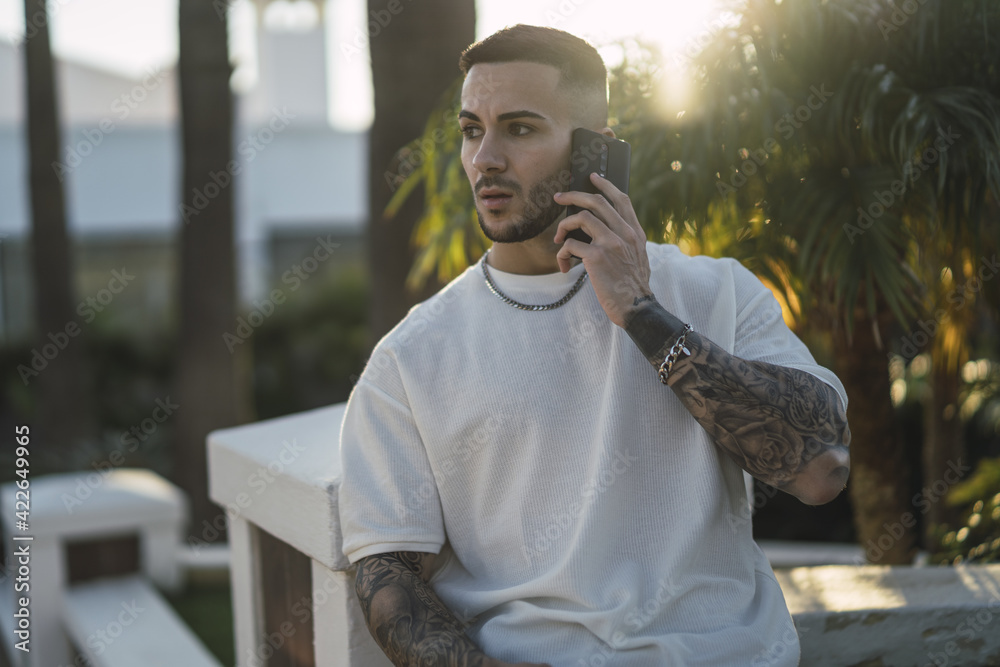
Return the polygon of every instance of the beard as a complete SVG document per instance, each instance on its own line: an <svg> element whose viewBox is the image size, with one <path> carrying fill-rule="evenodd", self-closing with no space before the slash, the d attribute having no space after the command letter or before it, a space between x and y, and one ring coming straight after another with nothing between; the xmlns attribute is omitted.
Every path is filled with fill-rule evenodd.
<svg viewBox="0 0 1000 667"><path fill-rule="evenodd" d="M521 215L507 223L504 228L491 230L486 226L481 209L477 205L477 215L480 227L487 238L491 241L501 243L513 243L525 241L535 237L550 226L563 212L565 207L555 202L552 195L564 188L561 179L563 171L554 173L535 184L530 190ZM500 177L485 176L474 188L475 192L487 187L502 187L511 191L514 198L519 197L523 191L520 185Z"/></svg>

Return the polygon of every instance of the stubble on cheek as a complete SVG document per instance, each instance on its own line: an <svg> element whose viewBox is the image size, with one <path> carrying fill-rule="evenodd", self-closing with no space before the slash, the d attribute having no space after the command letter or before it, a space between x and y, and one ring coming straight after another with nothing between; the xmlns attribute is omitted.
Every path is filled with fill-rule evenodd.
<svg viewBox="0 0 1000 667"><path fill-rule="evenodd" d="M507 223L499 230L489 230L484 223L483 211L477 206L477 212L480 226L487 238L495 242L504 242L508 243L524 241L536 237L553 223L563 212L565 207L555 202L553 195L567 187L570 181L569 169L561 169L535 183L530 189L526 197L521 197L519 192L516 198L520 198L523 203L522 210L515 218Z"/></svg>

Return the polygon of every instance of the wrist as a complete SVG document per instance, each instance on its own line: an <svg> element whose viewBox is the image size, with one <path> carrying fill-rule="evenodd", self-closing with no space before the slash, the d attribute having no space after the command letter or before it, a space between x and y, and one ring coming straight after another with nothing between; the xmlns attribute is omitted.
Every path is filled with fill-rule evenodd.
<svg viewBox="0 0 1000 667"><path fill-rule="evenodd" d="M615 322L618 326L627 331L629 330L629 324L634 320L641 317L644 312L654 308L663 308L658 302L653 294L649 293L633 297L629 303L621 311L620 321Z"/></svg>
<svg viewBox="0 0 1000 667"><path fill-rule="evenodd" d="M668 311L654 299L642 302L634 307L627 314L623 328L649 362L658 368L671 346L684 330L685 323Z"/></svg>
<svg viewBox="0 0 1000 667"><path fill-rule="evenodd" d="M685 324L684 328L665 355L664 360L660 366L658 372L659 377L662 384L667 385L670 377L673 371L673 366L685 356L690 356L691 353L687 346L688 336L693 330L690 324Z"/></svg>

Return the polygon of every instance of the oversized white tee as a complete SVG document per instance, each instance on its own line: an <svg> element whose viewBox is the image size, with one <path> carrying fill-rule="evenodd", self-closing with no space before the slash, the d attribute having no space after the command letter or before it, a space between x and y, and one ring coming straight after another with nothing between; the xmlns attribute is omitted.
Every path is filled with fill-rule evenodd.
<svg viewBox="0 0 1000 667"><path fill-rule="evenodd" d="M341 434L343 477L339 498L344 553L352 563L371 554L399 551L440 553L431 584L444 603L468 626L467 634L490 656L508 661L548 662L555 667L604 667L796 665L800 646L786 604L767 560L754 542L742 470L711 441L626 333L606 317L588 280L564 306L548 311L521 311L497 299L483 280L482 259L431 298L416 306L378 343L347 403ZM736 260L685 256L676 246L647 243L653 294L667 310L736 356L804 370L835 387L846 407L846 393L833 373L817 365L808 350L787 327L772 293ZM521 303L546 304L562 298L585 269L581 263L565 274L521 275L488 269L499 290Z"/></svg>

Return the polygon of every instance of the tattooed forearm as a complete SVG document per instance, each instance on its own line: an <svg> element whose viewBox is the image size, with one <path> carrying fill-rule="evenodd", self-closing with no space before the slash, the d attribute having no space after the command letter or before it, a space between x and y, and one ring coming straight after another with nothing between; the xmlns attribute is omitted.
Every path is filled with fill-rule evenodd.
<svg viewBox="0 0 1000 667"><path fill-rule="evenodd" d="M667 352L684 328L683 322L660 306L652 295L646 295L635 299L633 306L639 306L641 302L646 302L643 307L632 310L625 323L625 330L636 344L641 352L652 364L658 368Z"/></svg>
<svg viewBox="0 0 1000 667"><path fill-rule="evenodd" d="M647 301L651 301L656 300L654 296L650 294L639 296L634 298L632 306L637 306L642 303Z"/></svg>
<svg viewBox="0 0 1000 667"><path fill-rule="evenodd" d="M488 663L486 656L465 634L463 625L440 600L427 582L433 554L406 552L371 555L359 561L356 579L356 592L369 629L378 644L396 667L422 665L471 667L485 667Z"/></svg>
<svg viewBox="0 0 1000 667"><path fill-rule="evenodd" d="M835 392L830 386L806 372L757 361L747 361L734 356L695 331L688 335L686 345L691 354L681 356L671 372L669 385L714 442L754 477L790 493L811 504L827 502L842 489L848 477L850 433L845 413ZM658 368L672 345L683 330L684 323L654 302L632 312L624 328L650 363Z"/></svg>

